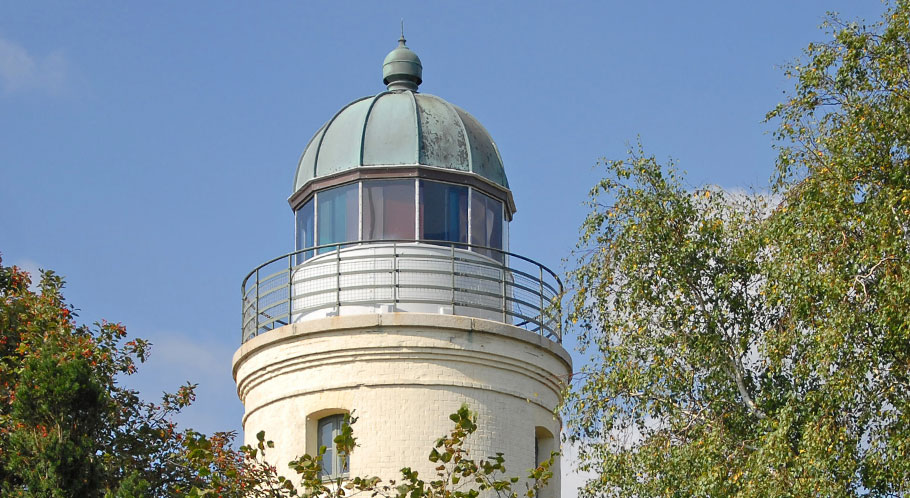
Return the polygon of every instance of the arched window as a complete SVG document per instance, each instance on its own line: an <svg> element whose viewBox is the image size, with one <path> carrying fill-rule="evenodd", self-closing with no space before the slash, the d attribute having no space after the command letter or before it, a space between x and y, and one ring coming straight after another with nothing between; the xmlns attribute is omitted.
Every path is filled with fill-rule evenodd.
<svg viewBox="0 0 910 498"><path fill-rule="evenodd" d="M344 414L337 414L324 417L318 420L317 429L317 448L326 447L322 462L323 478L333 478L347 476L349 471L349 462L348 455L341 456L338 452L334 440L336 436L340 435L344 418Z"/></svg>
<svg viewBox="0 0 910 498"><path fill-rule="evenodd" d="M538 426L535 428L534 453L534 465L538 466L545 461L549 459L552 451L558 451L557 443L552 433L544 427ZM556 490L559 486L558 478L559 472L558 463L558 457L551 468L554 472L554 477L547 486L540 490L537 495L538 498L553 498L556 494Z"/></svg>

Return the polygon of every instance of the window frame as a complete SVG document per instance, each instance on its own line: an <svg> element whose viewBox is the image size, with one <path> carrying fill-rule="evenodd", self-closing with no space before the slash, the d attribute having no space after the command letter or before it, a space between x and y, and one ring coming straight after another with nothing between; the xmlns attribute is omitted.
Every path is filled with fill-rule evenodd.
<svg viewBox="0 0 910 498"><path fill-rule="evenodd" d="M361 181L344 184L320 191L314 197L314 205L315 213L314 217L315 245L331 245L335 247L325 247L317 251L319 255L351 244L355 244L361 241L361 216L362 211L361 200ZM327 199L325 203L332 203L332 209L340 212L330 212L331 219L325 218L330 225L326 226L320 225L320 197L327 195L332 192L339 197L332 199ZM350 190L355 190L354 201L356 211L356 227L348 224L352 217L347 208L347 200ZM343 217L345 223L343 229L344 234L337 234L336 230L340 227L333 224L335 220ZM326 237L340 240L322 241L323 232L324 227ZM346 240L349 232L356 234L353 240ZM344 206L338 210L338 205Z"/></svg>
<svg viewBox="0 0 910 498"><path fill-rule="evenodd" d="M294 212L294 245L297 252L308 248L300 246L299 219L302 209L312 209L312 246L330 245L334 246L321 249L317 253L322 254L340 248L368 241L364 239L364 209L365 181L374 184L386 181L406 182L413 179L409 177L394 177L372 178L365 177L312 192L308 199L298 205ZM485 250L481 247L469 248L474 252L499 260L503 258L496 251L509 251L509 231L510 219L506 202L502 199L470 184L419 177L414 177L413 181L414 201L414 229L413 238L398 239L382 238L370 241L393 240L438 240L422 238L425 226L421 203L426 200L421 192L424 182L445 186L467 188L465 222L465 241L455 241L443 239L437 239L442 243L458 245L464 244L488 247L495 250ZM334 189L355 188L356 217L345 214L349 218L356 218L356 230L346 227L345 231L356 232L356 239L320 242L320 198ZM475 198L478 194L499 204L499 217L500 225L498 246L492 241L476 240L473 233L476 221L475 216L486 215L486 208L479 214L474 208ZM314 256L311 250L297 256L297 265ZM302 241L305 245L310 241Z"/></svg>
<svg viewBox="0 0 910 498"><path fill-rule="evenodd" d="M418 188L415 182L409 178L388 178L384 179L370 179L360 180L361 197L360 202L361 232L360 242L390 240L416 240L418 235L419 221L419 205L415 191ZM411 236L402 238L396 237L390 237L384 232L377 238L366 238L365 235L367 228L365 221L369 217L370 223L372 229L378 224L378 216L371 211L370 217L366 216L368 203L366 197L368 191L372 188L380 186L389 186L394 184L410 188L410 199L412 211L411 215L414 221L411 231ZM382 210L384 213L386 198L384 192L382 200L383 206ZM383 222L383 228L385 228L385 223Z"/></svg>
<svg viewBox="0 0 910 498"><path fill-rule="evenodd" d="M465 205L464 214L465 218L463 227L459 226L456 235L459 239L462 235L461 228L464 228L464 240L452 240L441 238L429 238L425 236L426 229L425 220L426 217L422 215L421 207L427 207L426 199L420 204L416 206L419 228L417 234L418 240L435 241L456 245L463 244L470 244L470 200L472 187L468 185L424 179L420 179L417 188L420 193L419 195L422 199L424 192L422 190L425 184L433 184L441 186L444 188L458 188L465 189L464 201ZM444 205L448 215L449 199L446 197ZM455 214L460 220L461 210L459 209ZM451 192L451 189L445 192Z"/></svg>
<svg viewBox="0 0 910 498"><path fill-rule="evenodd" d="M316 236L316 195L305 202L294 212L295 232L295 251L300 251L315 246ZM303 212L308 209L312 212L308 225L310 234L305 232L301 241L301 215L310 214ZM313 256L313 251L306 251L297 254L297 264L300 264Z"/></svg>

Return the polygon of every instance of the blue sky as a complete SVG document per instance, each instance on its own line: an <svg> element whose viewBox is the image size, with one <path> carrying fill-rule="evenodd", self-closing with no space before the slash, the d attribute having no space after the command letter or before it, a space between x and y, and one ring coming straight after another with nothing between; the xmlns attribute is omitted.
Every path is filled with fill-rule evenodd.
<svg viewBox="0 0 910 498"><path fill-rule="evenodd" d="M0 250L5 264L54 269L68 279L67 296L87 322L103 319L124 322L130 333L153 341L153 358L131 382L151 398L189 379L200 384L198 401L181 420L204 431L238 429L242 410L231 379L230 359L240 340L240 279L257 264L293 249L293 219L287 203L297 160L312 134L346 102L381 91L381 61L396 44L402 17L408 44L424 61L424 92L438 95L476 115L498 143L519 210L511 228L511 249L563 272L585 212L582 203L599 174L593 166L600 157L621 158L638 135L651 153L676 159L691 183L762 189L772 174L774 154L764 116L791 86L779 67L797 57L808 42L826 39L817 27L829 9L846 18L876 20L885 7L877 1L805 1L751 2L293 2L5 2L0 5Z"/></svg>

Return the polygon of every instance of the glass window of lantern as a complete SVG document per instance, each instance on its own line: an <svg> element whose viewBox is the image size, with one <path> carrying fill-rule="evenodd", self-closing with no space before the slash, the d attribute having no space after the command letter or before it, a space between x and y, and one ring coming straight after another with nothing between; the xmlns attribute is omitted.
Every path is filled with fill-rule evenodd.
<svg viewBox="0 0 910 498"><path fill-rule="evenodd" d="M362 240L415 239L415 180L373 180L363 182L362 233Z"/></svg>
<svg viewBox="0 0 910 498"><path fill-rule="evenodd" d="M330 244L344 242L357 241L359 229L359 187L358 182L322 191L317 194L317 214L316 218L318 238L318 245ZM318 252L325 252L334 248L323 248Z"/></svg>
<svg viewBox="0 0 910 498"><path fill-rule="evenodd" d="M471 244L498 249L502 249L503 233L503 215L501 202L474 189L471 194ZM501 252L476 248L473 250L497 260L501 260Z"/></svg>
<svg viewBox="0 0 910 498"><path fill-rule="evenodd" d="M464 186L421 180L420 185L420 239L467 243L467 218L468 188Z"/></svg>
<svg viewBox="0 0 910 498"><path fill-rule="evenodd" d="M300 250L314 246L315 233L314 230L314 209L313 200L307 202L295 212L296 224L296 249ZM297 254L297 264L301 263L312 256L312 251Z"/></svg>

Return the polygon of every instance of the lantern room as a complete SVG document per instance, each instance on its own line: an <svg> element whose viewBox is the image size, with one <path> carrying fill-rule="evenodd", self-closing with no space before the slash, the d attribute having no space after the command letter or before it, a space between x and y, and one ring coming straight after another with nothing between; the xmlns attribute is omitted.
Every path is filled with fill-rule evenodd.
<svg viewBox="0 0 910 498"><path fill-rule="evenodd" d="M296 214L296 249L353 241L398 240L436 240L499 249L507 249L507 227L515 208L499 152L490 135L476 119L465 111L436 96L416 92L421 72L420 59L401 42L384 63L384 78L389 90L350 103L333 116L311 139L299 162L290 203ZM406 59L406 64L394 59Z"/></svg>
<svg viewBox="0 0 910 498"><path fill-rule="evenodd" d="M255 270L244 282L244 340L272 328L309 319L376 312L414 312L450 314L483 318L529 328L558 342L559 318L548 311L562 291L558 278L550 270L526 258L509 252L509 224L516 209L498 148L486 129L471 114L439 97L418 92L422 79L422 63L403 38L383 62L383 92L348 103L316 131L299 159L289 203L294 213L295 252L289 257L276 259Z"/></svg>

